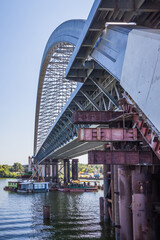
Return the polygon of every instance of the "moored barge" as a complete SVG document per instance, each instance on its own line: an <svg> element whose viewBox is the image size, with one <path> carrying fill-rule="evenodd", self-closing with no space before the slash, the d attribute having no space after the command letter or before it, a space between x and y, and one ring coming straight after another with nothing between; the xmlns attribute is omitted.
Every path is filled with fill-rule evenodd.
<svg viewBox="0 0 160 240"><path fill-rule="evenodd" d="M96 181L94 186L90 185L90 181L84 181L76 180L78 181L73 181L70 183L68 183L68 185L64 187L59 188L58 191L65 192L97 192L98 190L98 188L96 183Z"/></svg>
<svg viewBox="0 0 160 240"><path fill-rule="evenodd" d="M8 184L9 185L5 187L4 190L9 191L21 193L31 193L44 192L48 192L49 190L49 182L41 182L25 181L21 181L15 182L15 181L13 182L9 181Z"/></svg>

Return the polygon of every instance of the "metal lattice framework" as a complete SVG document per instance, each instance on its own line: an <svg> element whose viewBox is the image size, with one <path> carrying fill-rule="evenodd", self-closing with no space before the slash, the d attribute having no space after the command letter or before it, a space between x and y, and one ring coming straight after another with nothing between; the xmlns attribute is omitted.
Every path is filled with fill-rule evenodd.
<svg viewBox="0 0 160 240"><path fill-rule="evenodd" d="M47 135L49 130L55 121L56 118L65 104L68 99L70 95L76 87L77 83L68 81L65 77L65 70L79 37L84 26L85 20L70 20L61 24L51 35L46 45L42 59L40 70L38 87L36 108L35 121L34 146L34 155L42 144Z"/></svg>
<svg viewBox="0 0 160 240"><path fill-rule="evenodd" d="M58 159L72 158L76 156L77 152L77 145L79 148L79 155L84 155L89 148L101 147L101 143L90 143L90 147L85 143L77 143L77 137L78 129L84 125L79 125L77 126L72 123L72 112L79 110L100 111L111 110L116 109L118 105L118 100L122 97L123 91L118 82L114 77L107 73L102 76L100 69L98 75L101 77L95 78L94 75L94 71L84 84L79 86L74 93L71 100L65 108L54 124L46 139L41 146L40 150L35 158L41 161L46 156L50 156L51 153L53 158L58 157ZM65 147L65 151L61 151L61 147Z"/></svg>
<svg viewBox="0 0 160 240"><path fill-rule="evenodd" d="M34 146L35 162L39 163L47 158L56 159L67 159L82 155L92 149L101 147L100 143L79 143L77 139L77 132L81 125L74 125L72 122L72 116L73 112L78 110L101 111L114 110L120 107L119 100L126 95L126 94L120 83L121 76L128 36L133 27L108 26L105 30L105 24L111 22L121 22L126 23L133 22L138 25L155 28L159 27L159 19L160 5L159 0L122 1L116 2L117 1L96 0L85 23L81 20L71 21L61 26L49 40L43 56L37 97L37 104L35 126L35 137ZM67 80L80 82L67 103L66 102L73 88L73 81L69 88L68 82L64 77L65 70ZM71 56L71 48L72 50L75 45L74 53ZM62 79L63 83L62 85L58 79ZM62 110L63 103L65 105Z"/></svg>
<svg viewBox="0 0 160 240"><path fill-rule="evenodd" d="M41 98L38 123L37 145L37 149L39 148L42 142L46 136L48 131L53 124L56 118L65 104L68 99L73 91L76 87L77 83L75 82L68 81L65 77L65 70L70 58L72 53L74 49L74 46L70 44L66 43L60 43L54 48L56 49L53 54L47 67L46 72L44 79Z"/></svg>

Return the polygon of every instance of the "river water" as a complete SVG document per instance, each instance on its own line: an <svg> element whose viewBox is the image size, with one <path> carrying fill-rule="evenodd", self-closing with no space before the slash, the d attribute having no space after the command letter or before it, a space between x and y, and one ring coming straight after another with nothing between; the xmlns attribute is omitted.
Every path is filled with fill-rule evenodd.
<svg viewBox="0 0 160 240"><path fill-rule="evenodd" d="M3 187L8 184L8 179L0 179L0 240L13 239L17 240L28 239L40 240L43 239L66 240L87 239L97 239L106 240L114 239L112 235L113 230L105 225L99 223L99 197L103 196L103 191L87 193L74 193L52 192L44 193L24 194L8 192L3 190ZM50 222L43 222L43 205L47 205L51 206L51 217Z"/></svg>

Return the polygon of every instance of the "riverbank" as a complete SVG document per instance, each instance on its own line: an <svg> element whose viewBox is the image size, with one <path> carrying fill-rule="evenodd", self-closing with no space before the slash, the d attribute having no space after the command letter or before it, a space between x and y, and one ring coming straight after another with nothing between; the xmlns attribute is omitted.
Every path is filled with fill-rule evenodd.
<svg viewBox="0 0 160 240"><path fill-rule="evenodd" d="M19 163L15 163L13 166L5 165L0 165L0 178L16 178L20 176L22 174L16 170L14 165ZM24 169L21 167L21 165L19 169Z"/></svg>

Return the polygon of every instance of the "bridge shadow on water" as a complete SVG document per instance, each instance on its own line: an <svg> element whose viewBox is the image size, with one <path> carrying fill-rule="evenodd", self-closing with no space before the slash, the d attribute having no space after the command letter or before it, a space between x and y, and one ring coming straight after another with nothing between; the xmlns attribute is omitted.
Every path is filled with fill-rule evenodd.
<svg viewBox="0 0 160 240"><path fill-rule="evenodd" d="M108 225L100 223L99 210L99 197L103 196L103 191L86 193L74 193L52 192L45 193L25 194L5 192L2 188L7 185L7 180L0 180L0 240L12 239L17 240L21 240L34 239L32 240L50 239L59 240L82 239L89 240L87 239L114 240L114 232L112 227ZM43 205L47 205L51 207L51 217L49 221L43 219Z"/></svg>
<svg viewBox="0 0 160 240"><path fill-rule="evenodd" d="M111 226L104 223L100 223L99 214L99 198L104 193L101 191L98 193L70 193L54 192L42 195L41 203L34 204L33 207L34 208L33 212L40 212L39 206L41 205L42 210L42 202L43 202L51 207L51 218L48 220L43 220L43 227L41 230L45 236L45 232L48 239L87 239L99 239L103 240L106 239L110 240L114 239L114 230ZM34 228L39 232L39 228L40 218L42 224L42 215L37 222L34 219Z"/></svg>

